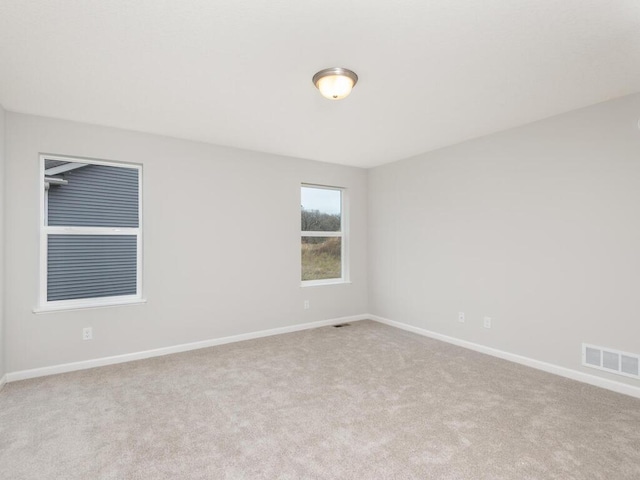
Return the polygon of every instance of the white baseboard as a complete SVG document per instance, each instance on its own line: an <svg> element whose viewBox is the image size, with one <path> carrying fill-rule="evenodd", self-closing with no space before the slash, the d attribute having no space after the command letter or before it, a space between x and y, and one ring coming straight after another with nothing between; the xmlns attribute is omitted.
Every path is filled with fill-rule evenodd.
<svg viewBox="0 0 640 480"><path fill-rule="evenodd" d="M369 319L391 326L455 345L527 366L550 373L634 397L640 398L640 388L571 369L544 362L471 342L448 336L410 325L370 314L362 314L295 325L184 344L114 356L7 373L0 380L0 390L6 383L27 379L93 368L177 353L247 340L311 329L343 323Z"/></svg>
<svg viewBox="0 0 640 480"><path fill-rule="evenodd" d="M369 315L355 315L294 325L225 337L178 345L131 353L51 366L7 373L2 379L6 382L10 382L92 368L177 353L220 345L293 332L344 323L368 319Z"/></svg>
<svg viewBox="0 0 640 480"><path fill-rule="evenodd" d="M571 369L522 356L482 345L448 336L403 323L391 320L375 315L367 315L365 317L378 322L438 340L520 364L567 378L638 398L640 398L640 388Z"/></svg>

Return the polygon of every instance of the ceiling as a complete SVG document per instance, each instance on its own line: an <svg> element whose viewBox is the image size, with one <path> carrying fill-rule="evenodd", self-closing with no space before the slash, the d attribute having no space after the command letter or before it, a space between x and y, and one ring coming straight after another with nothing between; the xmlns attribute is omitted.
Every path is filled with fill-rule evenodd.
<svg viewBox="0 0 640 480"><path fill-rule="evenodd" d="M7 110L67 119L322 161L364 167L375 166L624 95L640 91L640 3L635 0L317 0L0 0L0 102ZM320 68L339 66L354 70L361 77L351 96L338 102L323 99L310 80Z"/></svg>

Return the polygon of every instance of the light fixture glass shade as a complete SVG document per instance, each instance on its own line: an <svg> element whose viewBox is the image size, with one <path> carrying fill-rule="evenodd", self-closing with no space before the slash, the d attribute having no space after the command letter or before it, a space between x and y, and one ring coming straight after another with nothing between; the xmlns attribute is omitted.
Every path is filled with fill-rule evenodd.
<svg viewBox="0 0 640 480"><path fill-rule="evenodd" d="M329 68L316 73L313 78L314 83L324 97L333 100L338 100L344 98L350 94L353 87L356 83L358 79L357 75L353 72L349 70L341 68Z"/></svg>

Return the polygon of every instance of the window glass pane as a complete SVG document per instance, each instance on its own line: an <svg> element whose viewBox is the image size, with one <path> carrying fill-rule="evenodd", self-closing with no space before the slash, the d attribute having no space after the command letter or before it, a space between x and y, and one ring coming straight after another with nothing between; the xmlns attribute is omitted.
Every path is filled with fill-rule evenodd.
<svg viewBox="0 0 640 480"><path fill-rule="evenodd" d="M52 226L132 227L139 227L138 210L138 170L133 168L46 160L45 165L45 187L47 218L47 225Z"/></svg>
<svg viewBox="0 0 640 480"><path fill-rule="evenodd" d="M341 230L341 190L327 189L311 187L301 187L301 231L330 231L335 232Z"/></svg>
<svg viewBox="0 0 640 480"><path fill-rule="evenodd" d="M47 300L51 301L129 295L135 295L137 291L137 236L133 235L48 235Z"/></svg>
<svg viewBox="0 0 640 480"><path fill-rule="evenodd" d="M342 237L301 237L302 277L303 281L341 278L341 257Z"/></svg>

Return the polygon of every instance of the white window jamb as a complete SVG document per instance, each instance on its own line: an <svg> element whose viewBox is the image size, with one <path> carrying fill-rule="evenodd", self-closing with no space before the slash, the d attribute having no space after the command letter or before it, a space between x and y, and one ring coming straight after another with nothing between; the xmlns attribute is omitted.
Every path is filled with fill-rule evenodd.
<svg viewBox="0 0 640 480"><path fill-rule="evenodd" d="M348 263L348 238L347 227L348 223L347 218L347 199L346 188L314 184L302 183L300 187L328 190L335 190L340 192L340 219L341 223L339 232L323 231L301 231L301 237L341 237L341 277L316 280L301 280L301 286L305 287L323 285L350 283L349 278Z"/></svg>
<svg viewBox="0 0 640 480"><path fill-rule="evenodd" d="M59 310L121 305L147 302L142 297L142 166L138 165L82 158L41 154L40 159L40 177L39 181L40 191L40 282L38 307L34 308L34 313ZM76 226L72 227L48 225L48 186L45 177L45 160L56 160L87 165L101 165L135 169L138 171L138 228L122 227L92 227ZM48 268L48 235L136 235L136 291L135 295L129 295L48 301L47 296L48 287L47 282ZM64 169L56 173L63 173Z"/></svg>

